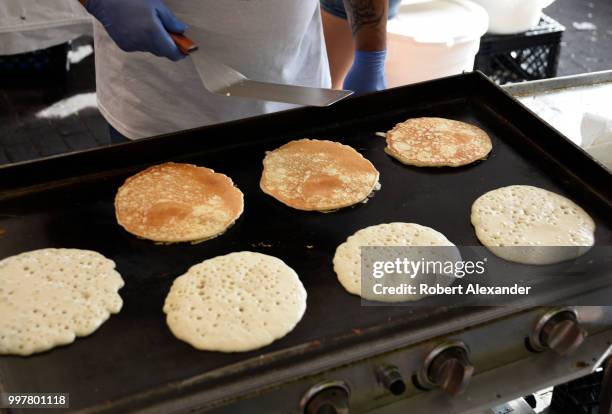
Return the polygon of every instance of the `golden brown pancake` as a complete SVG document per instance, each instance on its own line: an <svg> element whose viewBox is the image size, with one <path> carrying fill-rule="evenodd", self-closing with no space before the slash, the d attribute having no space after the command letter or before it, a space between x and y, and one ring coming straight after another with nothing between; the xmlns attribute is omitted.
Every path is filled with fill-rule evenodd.
<svg viewBox="0 0 612 414"><path fill-rule="evenodd" d="M233 183L229 177L209 169L189 164L167 163L151 167L127 179L123 186L118 190L115 200L116 216L119 224L129 232L139 237L155 241L168 243L192 241L200 241L212 238L222 233L236 221L243 211L243 194Z"/></svg>
<svg viewBox="0 0 612 414"><path fill-rule="evenodd" d="M473 125L458 121L441 118L429 118L425 117L411 119L398 124L386 134L387 147L384 151L404 164L422 167L456 167L466 165L486 157L492 149L491 139L483 130Z"/></svg>
<svg viewBox="0 0 612 414"><path fill-rule="evenodd" d="M263 162L264 166L260 186L263 191L285 204L296 209L310 211L329 211L353 205L366 199L378 184L379 173L371 163L350 146L326 140L301 139L296 141L292 141L267 154Z"/></svg>

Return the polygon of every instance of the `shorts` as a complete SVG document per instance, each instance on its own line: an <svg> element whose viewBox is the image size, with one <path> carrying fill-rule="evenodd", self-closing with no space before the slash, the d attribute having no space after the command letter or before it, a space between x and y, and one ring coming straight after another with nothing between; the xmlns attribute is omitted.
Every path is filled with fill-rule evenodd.
<svg viewBox="0 0 612 414"><path fill-rule="evenodd" d="M327 12L335 16L343 19L347 19L346 10L345 12L343 1L341 0L320 0L321 8ZM389 20L397 15L401 0L389 0Z"/></svg>

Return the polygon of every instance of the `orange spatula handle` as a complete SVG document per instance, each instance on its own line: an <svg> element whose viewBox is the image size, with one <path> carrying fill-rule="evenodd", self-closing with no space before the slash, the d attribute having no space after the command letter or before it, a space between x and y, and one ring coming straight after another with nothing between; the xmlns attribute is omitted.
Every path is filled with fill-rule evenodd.
<svg viewBox="0 0 612 414"><path fill-rule="evenodd" d="M173 33L169 33L171 37L179 49L183 54L188 55L192 52L198 49L198 46L191 39L184 35L180 34Z"/></svg>

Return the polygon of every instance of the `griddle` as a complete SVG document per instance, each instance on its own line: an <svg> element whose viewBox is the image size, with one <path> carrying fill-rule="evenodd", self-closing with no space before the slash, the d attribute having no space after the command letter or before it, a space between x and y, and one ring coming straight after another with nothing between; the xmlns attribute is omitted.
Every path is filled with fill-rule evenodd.
<svg viewBox="0 0 612 414"><path fill-rule="evenodd" d="M358 297L347 294L337 281L331 265L335 248L354 232L367 226L394 221L414 222L437 229L459 246L479 245L469 221L471 203L483 193L505 185L530 184L563 194L583 206L597 223L597 246L612 246L612 190L610 174L587 155L486 78L476 72L348 99L330 108L305 108L181 132L126 144L0 167L0 259L26 251L50 247L78 248L95 250L114 260L127 285L120 291L125 307L90 337L77 339L75 343L30 357L0 356L0 392L70 392L71 410L87 412L129 412L165 399L192 393L222 389L217 398L233 399L241 394L230 386L237 380L279 377L293 365L327 355L350 355L350 348L399 332L412 332L436 326L439 336L447 329L516 312L518 308L390 307L363 307ZM201 352L174 338L166 326L161 306L173 280L195 263L242 249L278 256L298 272L308 292L307 313L293 332L269 346L253 352L230 354ZM222 236L200 244L156 245L128 234L115 221L113 203L115 192L127 177L149 166L169 160L203 165L229 175L245 195L245 214ZM305 137L331 139L352 145L380 170L382 188L366 203L329 214L301 212L287 208L258 189L264 153L292 140ZM406 167L384 153L385 140L376 135L413 116L438 116L474 123L490 134L494 148L487 160L466 167L431 169Z"/></svg>

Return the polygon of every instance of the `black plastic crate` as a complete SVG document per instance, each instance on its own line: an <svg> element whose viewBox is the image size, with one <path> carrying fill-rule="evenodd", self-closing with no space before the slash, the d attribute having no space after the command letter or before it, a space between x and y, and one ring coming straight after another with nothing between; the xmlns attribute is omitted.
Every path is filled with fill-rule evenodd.
<svg viewBox="0 0 612 414"><path fill-rule="evenodd" d="M607 408L600 412L600 405L608 403L602 401L602 381L603 383L606 367L610 368L610 364L612 364L612 357L609 357L607 361L602 365L601 370L589 375L555 387L553 391L551 406L555 413L564 414L603 414L608 412Z"/></svg>
<svg viewBox="0 0 612 414"><path fill-rule="evenodd" d="M0 55L0 83L4 86L9 86L13 84L30 83L55 83L65 81L69 68L68 53L71 48L70 43L64 43L56 46L28 53L9 55Z"/></svg>
<svg viewBox="0 0 612 414"><path fill-rule="evenodd" d="M487 34L482 38L479 52L476 57L475 68L486 74L499 84L555 77L557 73L562 37L565 27L549 16L543 15L537 26L523 33L508 35L499 35Z"/></svg>

